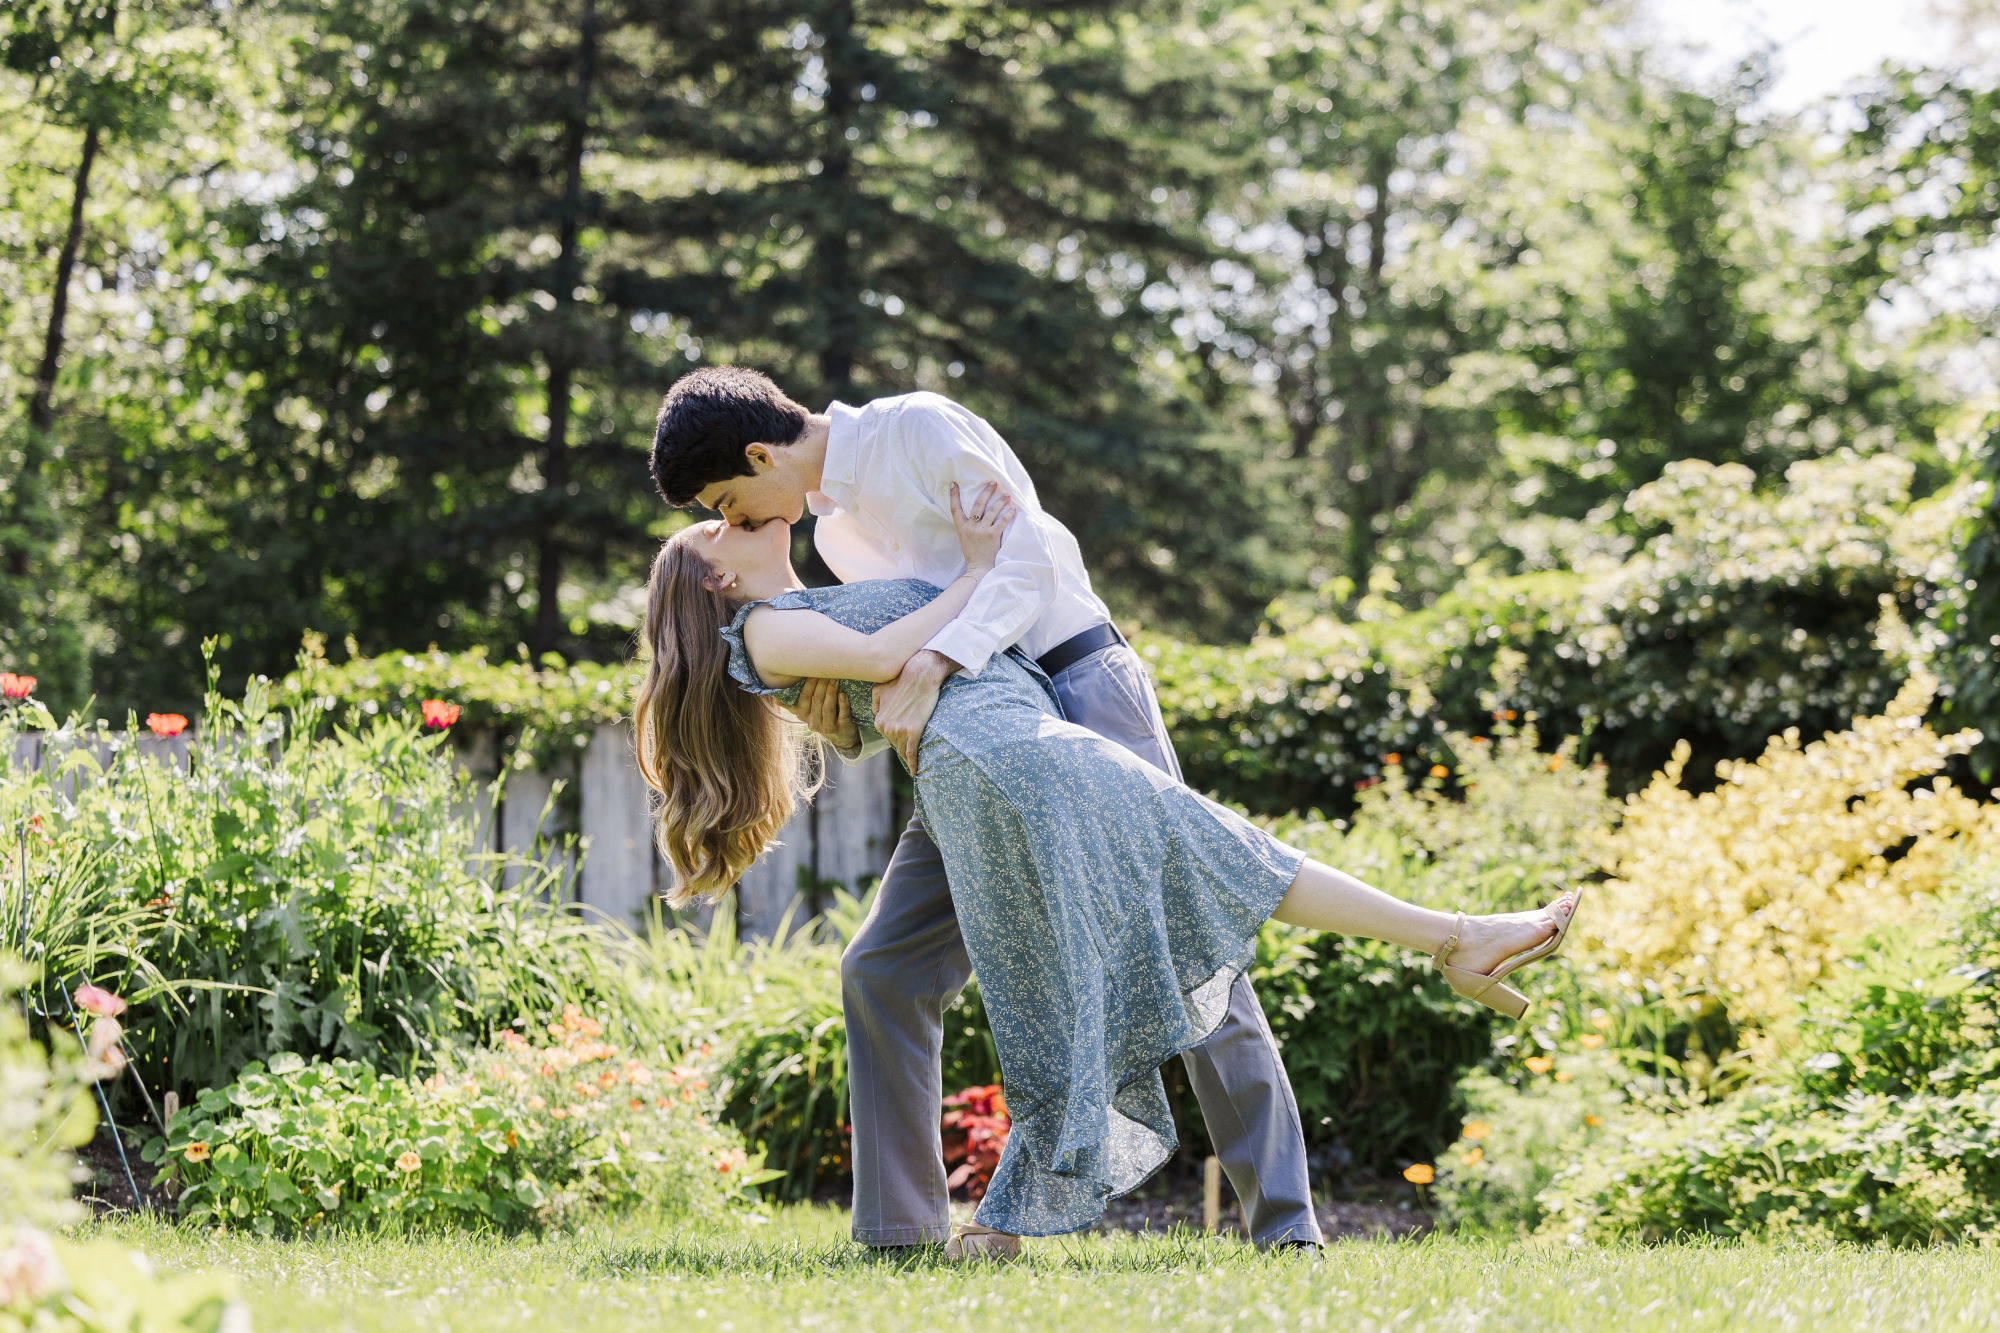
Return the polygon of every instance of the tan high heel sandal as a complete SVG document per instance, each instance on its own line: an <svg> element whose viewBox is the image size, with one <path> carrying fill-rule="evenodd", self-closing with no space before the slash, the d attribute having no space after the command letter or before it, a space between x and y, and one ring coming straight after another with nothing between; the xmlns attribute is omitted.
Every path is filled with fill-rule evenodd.
<svg viewBox="0 0 2000 1333"><path fill-rule="evenodd" d="M1580 907L1582 891L1581 886L1571 892L1572 906L1567 916L1556 922L1557 929L1549 939L1503 962L1490 975L1451 965L1446 959L1456 950L1465 922L1465 913L1458 913L1452 932L1434 958L1434 964L1456 993L1466 998L1486 1005L1510 1018L1519 1019L1525 1012L1530 1001L1521 992L1503 983L1505 978L1520 967L1552 955L1560 949Z"/></svg>
<svg viewBox="0 0 2000 1333"><path fill-rule="evenodd" d="M985 1227L975 1222L956 1224L951 1237L944 1246L944 1258L955 1262L974 1261L1006 1262L1018 1258L1023 1248L1020 1236Z"/></svg>

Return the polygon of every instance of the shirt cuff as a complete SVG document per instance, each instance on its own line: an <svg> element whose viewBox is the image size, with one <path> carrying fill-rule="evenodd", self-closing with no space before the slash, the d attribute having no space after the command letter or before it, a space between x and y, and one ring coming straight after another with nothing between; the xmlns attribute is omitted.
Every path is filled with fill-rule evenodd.
<svg viewBox="0 0 2000 1333"><path fill-rule="evenodd" d="M876 754L889 748L889 742L878 733L869 738L864 738L852 749L843 748L829 740L826 745L847 765L857 765Z"/></svg>
<svg viewBox="0 0 2000 1333"><path fill-rule="evenodd" d="M954 620L937 633L925 646L925 650L938 652L958 664L964 674L975 675L983 668L995 647L990 637L962 620Z"/></svg>

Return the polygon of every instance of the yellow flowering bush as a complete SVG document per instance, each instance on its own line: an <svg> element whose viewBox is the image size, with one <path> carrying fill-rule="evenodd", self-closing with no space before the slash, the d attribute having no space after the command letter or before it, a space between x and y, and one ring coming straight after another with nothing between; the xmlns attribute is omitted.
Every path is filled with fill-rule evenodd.
<svg viewBox="0 0 2000 1333"><path fill-rule="evenodd" d="M1654 981L1672 997L1711 997L1738 1026L1765 1030L1791 1012L1796 997L1823 975L1845 940L1886 922L1908 919L1972 851L1999 843L1995 808L1981 805L1939 773L1949 759L1970 749L1977 733L1938 736L1921 721L1935 693L1935 682L1920 671L1880 716L1856 719L1849 729L1803 745L1795 729L1773 739L1759 760L1718 764L1716 789L1695 795L1682 786L1685 747L1649 786L1627 799L1622 823L1601 842L1607 890L1580 920L1578 928L1635 981Z"/></svg>

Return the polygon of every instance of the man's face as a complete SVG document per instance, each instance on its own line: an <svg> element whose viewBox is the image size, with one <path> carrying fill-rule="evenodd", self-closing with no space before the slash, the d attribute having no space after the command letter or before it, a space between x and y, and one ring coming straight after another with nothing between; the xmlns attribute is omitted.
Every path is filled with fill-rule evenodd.
<svg viewBox="0 0 2000 1333"><path fill-rule="evenodd" d="M753 475L727 479L704 488L696 497L698 503L721 514L730 525L754 528L773 520L797 524L805 508L805 488L792 473L784 450L775 450L760 443L746 448L746 459L754 470Z"/></svg>

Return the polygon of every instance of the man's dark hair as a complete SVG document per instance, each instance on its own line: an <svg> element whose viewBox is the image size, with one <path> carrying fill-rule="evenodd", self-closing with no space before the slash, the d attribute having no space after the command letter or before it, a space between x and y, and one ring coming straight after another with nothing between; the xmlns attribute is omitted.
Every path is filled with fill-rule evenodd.
<svg viewBox="0 0 2000 1333"><path fill-rule="evenodd" d="M655 484L665 501L677 507L693 506L700 491L718 482L753 474L744 452L749 444L790 445L804 433L808 412L784 394L767 376L749 369L711 366L684 375L668 390L659 413L649 466Z"/></svg>

